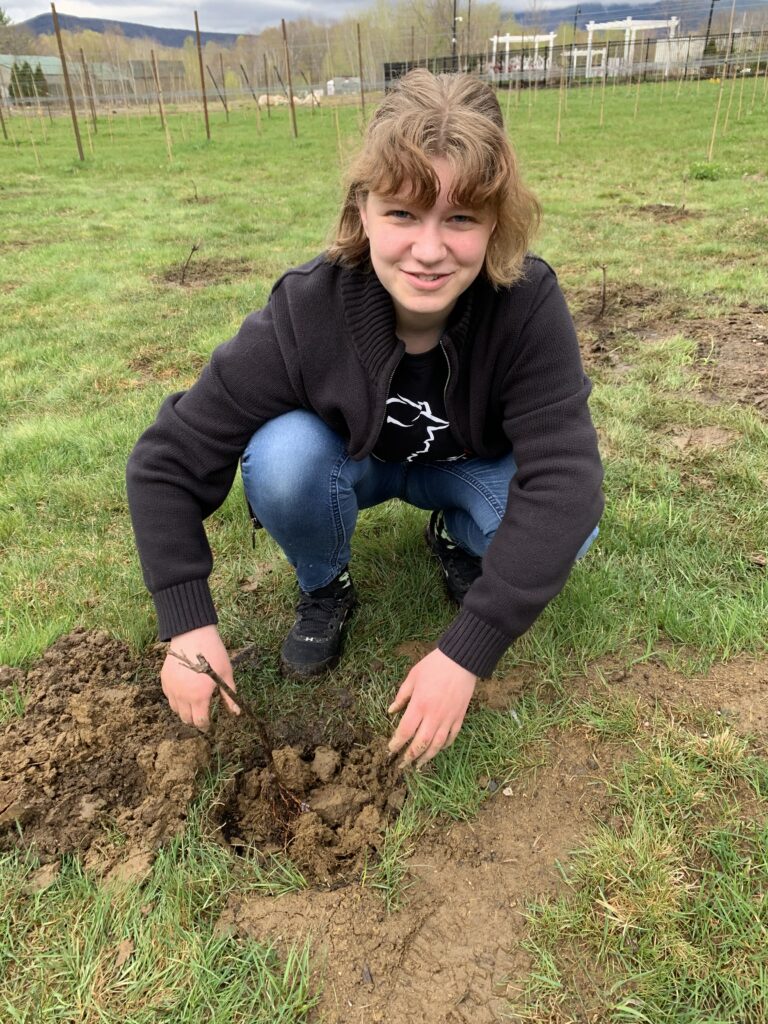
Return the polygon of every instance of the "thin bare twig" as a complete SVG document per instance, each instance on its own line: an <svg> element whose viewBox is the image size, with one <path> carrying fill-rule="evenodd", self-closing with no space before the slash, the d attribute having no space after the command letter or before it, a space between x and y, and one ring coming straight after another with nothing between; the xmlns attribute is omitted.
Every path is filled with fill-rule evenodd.
<svg viewBox="0 0 768 1024"><path fill-rule="evenodd" d="M229 697L255 725L263 749L267 760L267 766L284 804L292 803L302 809L302 802L282 783L279 772L272 753L274 743L262 718L229 685L211 666L205 657L198 653L194 662L186 654L177 652L171 649L168 653L194 672L209 676L221 693Z"/></svg>
<svg viewBox="0 0 768 1024"><path fill-rule="evenodd" d="M193 243L191 250L182 270L180 284L184 286L186 273L189 265L194 254L196 252L200 249L201 243Z"/></svg>
<svg viewBox="0 0 768 1024"><path fill-rule="evenodd" d="M599 265L602 272L601 301L601 305L598 313L596 319L602 318L606 307L607 294L606 273L606 265Z"/></svg>

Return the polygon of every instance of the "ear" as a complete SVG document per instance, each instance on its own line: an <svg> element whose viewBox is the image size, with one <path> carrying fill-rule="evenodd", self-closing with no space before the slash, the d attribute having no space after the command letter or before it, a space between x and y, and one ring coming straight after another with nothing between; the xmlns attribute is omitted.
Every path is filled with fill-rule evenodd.
<svg viewBox="0 0 768 1024"><path fill-rule="evenodd" d="M367 205L367 200L359 200L358 198L357 205L363 230L367 238L368 236L368 221L366 205Z"/></svg>

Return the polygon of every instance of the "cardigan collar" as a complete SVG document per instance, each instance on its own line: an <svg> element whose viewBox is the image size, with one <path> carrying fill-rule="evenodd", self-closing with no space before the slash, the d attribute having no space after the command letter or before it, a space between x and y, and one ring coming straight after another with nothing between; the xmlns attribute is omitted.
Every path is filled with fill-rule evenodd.
<svg viewBox="0 0 768 1024"><path fill-rule="evenodd" d="M341 288L345 319L355 347L363 364L372 375L377 376L383 372L392 359L394 351L400 351L395 330L395 312L391 297L374 273L353 269L343 269L341 273ZM475 294L483 284L477 279L459 297L450 315L444 335L450 339L457 351L461 350L472 337L471 326Z"/></svg>

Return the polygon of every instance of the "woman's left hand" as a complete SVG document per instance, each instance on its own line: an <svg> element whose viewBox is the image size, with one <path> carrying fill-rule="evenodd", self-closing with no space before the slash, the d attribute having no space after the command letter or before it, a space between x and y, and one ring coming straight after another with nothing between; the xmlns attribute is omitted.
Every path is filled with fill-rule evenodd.
<svg viewBox="0 0 768 1024"><path fill-rule="evenodd" d="M396 713L408 706L389 744L390 753L395 754L410 742L403 758L404 766L416 762L418 767L432 759L439 751L453 743L460 729L477 681L476 676L436 649L419 661L411 670L399 690L392 704L388 709L389 713Z"/></svg>

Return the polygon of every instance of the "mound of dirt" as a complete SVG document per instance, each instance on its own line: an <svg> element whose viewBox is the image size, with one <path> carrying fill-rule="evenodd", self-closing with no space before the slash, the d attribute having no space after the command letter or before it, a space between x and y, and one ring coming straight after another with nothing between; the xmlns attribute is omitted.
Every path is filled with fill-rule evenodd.
<svg viewBox="0 0 768 1024"><path fill-rule="evenodd" d="M238 773L231 781L218 805L219 832L234 850L254 848L265 853L286 849L292 860L310 880L326 883L348 881L357 876L379 849L387 826L398 814L406 797L402 776L389 758L385 740L380 739L367 746L355 746L346 757L331 747L317 746L306 759L298 748L288 746L273 751L274 767L278 773L280 788L288 797L281 801L275 791L273 769L256 767Z"/></svg>
<svg viewBox="0 0 768 1024"><path fill-rule="evenodd" d="M266 756L246 722L221 716L208 737L180 723L168 708L156 682L158 665L137 663L126 647L102 633L77 630L56 642L28 672L0 667L0 688L18 687L27 702L25 715L7 721L0 742L0 850L30 846L47 865L66 854L79 853L90 870L140 876L147 873L157 846L184 830L190 807L211 764L236 755L224 791L214 803L218 838L238 850L246 848L267 853L285 849L311 881L329 882L355 874L378 848L385 828L401 808L405 791L388 759L384 740L339 751L327 746L283 746L272 751L273 768L266 767ZM273 733L283 739L286 732L278 727Z"/></svg>

